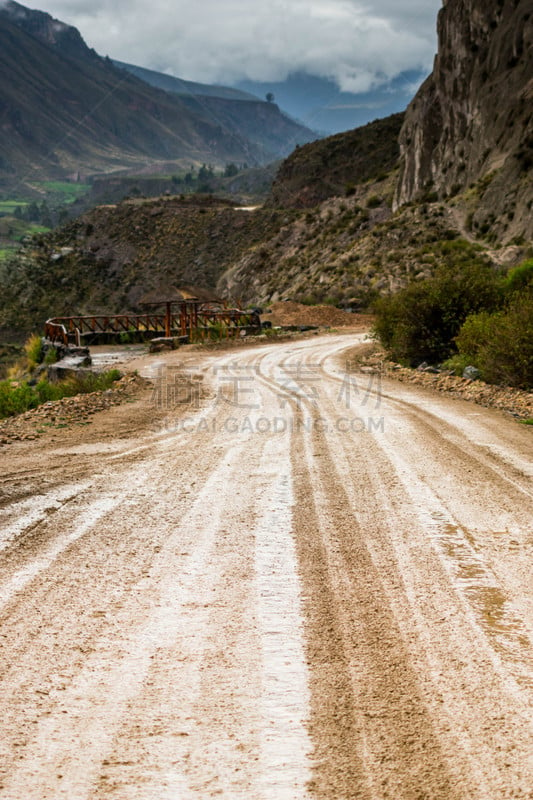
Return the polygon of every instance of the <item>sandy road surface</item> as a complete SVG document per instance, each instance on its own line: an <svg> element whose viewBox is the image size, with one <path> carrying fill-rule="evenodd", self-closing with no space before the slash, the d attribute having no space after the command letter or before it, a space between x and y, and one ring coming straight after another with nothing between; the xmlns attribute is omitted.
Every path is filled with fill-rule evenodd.
<svg viewBox="0 0 533 800"><path fill-rule="evenodd" d="M333 335L222 354L172 354L142 366L157 379L153 397L108 411L82 433L67 432L4 450L0 488L0 798L7 800L199 800L214 797L254 800L347 799L382 800L494 800L533 797L533 629L531 432L491 410L345 371L345 354L357 336Z"/></svg>

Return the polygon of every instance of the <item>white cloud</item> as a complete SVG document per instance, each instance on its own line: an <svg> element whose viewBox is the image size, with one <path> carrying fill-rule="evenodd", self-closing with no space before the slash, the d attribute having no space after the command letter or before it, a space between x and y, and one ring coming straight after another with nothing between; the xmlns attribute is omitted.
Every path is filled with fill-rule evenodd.
<svg viewBox="0 0 533 800"><path fill-rule="evenodd" d="M154 0L149 4L133 0L52 0L45 5L49 14L77 26L88 44L104 55L169 73L186 79L229 83L242 79L269 81L283 80L289 73L299 71L335 79L342 90L353 92L366 91L409 69L430 69L436 47L436 17L442 0L337 0L261 0L260 4L247 0Z"/></svg>

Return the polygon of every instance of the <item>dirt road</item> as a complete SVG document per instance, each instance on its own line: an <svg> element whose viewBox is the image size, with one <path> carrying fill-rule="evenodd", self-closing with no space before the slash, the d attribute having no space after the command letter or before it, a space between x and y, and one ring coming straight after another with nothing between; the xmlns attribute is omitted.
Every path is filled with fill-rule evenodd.
<svg viewBox="0 0 533 800"><path fill-rule="evenodd" d="M140 364L155 381L154 391L141 402L110 409L81 431L64 430L4 449L0 501L0 799L7 800L201 800L213 797L241 800L389 800L493 800L533 798L533 629L531 431L496 412L348 370L346 355L357 336L331 335L216 354L176 353Z"/></svg>

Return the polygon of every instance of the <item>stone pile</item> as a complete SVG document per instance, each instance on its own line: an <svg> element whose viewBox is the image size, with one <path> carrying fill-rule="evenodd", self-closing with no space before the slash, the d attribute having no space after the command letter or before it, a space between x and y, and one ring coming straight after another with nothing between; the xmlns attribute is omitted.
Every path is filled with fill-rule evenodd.
<svg viewBox="0 0 533 800"><path fill-rule="evenodd" d="M402 367L396 364L386 363L384 372L390 377L402 381L429 387L456 397L475 402L482 406L497 408L510 414L519 419L533 419L533 393L514 388L488 384L480 380L466 377L459 377L442 372L433 373Z"/></svg>

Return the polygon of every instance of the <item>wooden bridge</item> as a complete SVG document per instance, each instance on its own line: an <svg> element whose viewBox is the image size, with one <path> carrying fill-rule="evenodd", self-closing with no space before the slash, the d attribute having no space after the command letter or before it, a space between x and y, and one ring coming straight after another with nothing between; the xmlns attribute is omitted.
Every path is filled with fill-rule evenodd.
<svg viewBox="0 0 533 800"><path fill-rule="evenodd" d="M191 339L217 324L222 325L227 336L235 335L245 327L261 327L259 315L254 311L248 312L238 308L226 308L217 303L205 302L194 299L146 304L155 307L164 306L165 312L140 314L97 315L50 318L45 324L45 337L52 342L61 342L67 345L71 342L81 345L84 337L106 334L114 334L138 332L146 334L151 338L162 336L169 338L173 336L186 336Z"/></svg>

